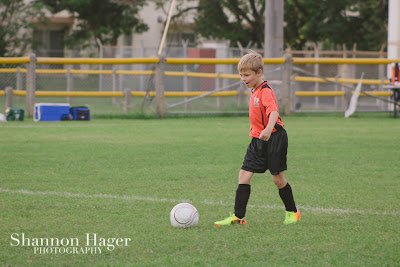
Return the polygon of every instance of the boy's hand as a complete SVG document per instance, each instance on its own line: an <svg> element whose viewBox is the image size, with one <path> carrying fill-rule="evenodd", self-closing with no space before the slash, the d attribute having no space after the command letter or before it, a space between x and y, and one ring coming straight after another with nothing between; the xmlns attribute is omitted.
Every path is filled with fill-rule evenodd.
<svg viewBox="0 0 400 267"><path fill-rule="evenodd" d="M278 112L274 110L273 112L272 110L269 116L269 120L267 125L264 130L260 133L259 139L266 141L268 141L271 135L273 129L279 116L279 114Z"/></svg>
<svg viewBox="0 0 400 267"><path fill-rule="evenodd" d="M266 127L260 134L259 139L266 141L268 141L271 135L271 133L272 131L267 129Z"/></svg>

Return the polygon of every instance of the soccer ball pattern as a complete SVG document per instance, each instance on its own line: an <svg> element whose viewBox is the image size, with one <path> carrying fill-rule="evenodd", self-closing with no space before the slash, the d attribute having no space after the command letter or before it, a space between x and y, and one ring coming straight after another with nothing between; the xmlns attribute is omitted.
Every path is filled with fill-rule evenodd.
<svg viewBox="0 0 400 267"><path fill-rule="evenodd" d="M188 203L180 203L173 207L170 214L170 220L173 227L180 227L185 228L197 226L199 218L199 214L196 208L192 205Z"/></svg>

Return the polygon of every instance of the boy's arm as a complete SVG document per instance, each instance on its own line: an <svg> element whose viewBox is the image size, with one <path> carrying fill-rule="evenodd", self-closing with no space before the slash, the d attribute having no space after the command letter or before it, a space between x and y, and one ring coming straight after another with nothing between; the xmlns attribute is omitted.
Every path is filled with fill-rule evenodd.
<svg viewBox="0 0 400 267"><path fill-rule="evenodd" d="M276 123L279 116L279 115L278 111L274 110L273 112L272 110L269 116L269 120L268 123L266 127L260 134L259 139L266 141L268 141L271 135L272 131L275 126Z"/></svg>

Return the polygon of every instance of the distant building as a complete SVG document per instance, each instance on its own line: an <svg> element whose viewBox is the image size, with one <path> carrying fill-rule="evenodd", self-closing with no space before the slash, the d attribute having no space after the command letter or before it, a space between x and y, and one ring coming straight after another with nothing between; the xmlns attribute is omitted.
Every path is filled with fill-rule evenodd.
<svg viewBox="0 0 400 267"><path fill-rule="evenodd" d="M165 4L166 11L156 7L156 2L154 0L145 2L147 3L139 10L139 17L143 23L147 24L150 29L146 32L120 36L116 46L112 47L104 47L103 53L98 52L98 45L102 46L102 44L97 44L93 40L93 45L83 51L72 51L66 48L63 43L63 37L77 25L77 18L72 14L66 10L53 14L46 10L45 15L48 20L47 24L40 22L39 19L35 20L36 28L33 33L35 43L39 45L32 49L38 56L45 57L64 57L97 56L112 57L141 56L136 53L118 53L123 48L128 48L140 50L142 48L157 50L159 45L167 18L169 5ZM182 47L185 42L186 47L223 48L229 46L229 42L208 40L196 36L193 30L195 12L189 12L183 16L171 23L169 29L165 46L172 47ZM189 2L180 2L181 7L185 8L198 4L190 0ZM27 4L33 0L25 0Z"/></svg>
<svg viewBox="0 0 400 267"><path fill-rule="evenodd" d="M35 52L37 56L46 57L64 57L66 51L63 42L64 35L72 28L76 20L73 15L66 11L62 11L56 14L50 14L50 12L46 12L46 17L49 22L44 24L38 20L34 21L36 24L36 28L33 33L33 37L34 41L37 45L37 47L34 52Z"/></svg>

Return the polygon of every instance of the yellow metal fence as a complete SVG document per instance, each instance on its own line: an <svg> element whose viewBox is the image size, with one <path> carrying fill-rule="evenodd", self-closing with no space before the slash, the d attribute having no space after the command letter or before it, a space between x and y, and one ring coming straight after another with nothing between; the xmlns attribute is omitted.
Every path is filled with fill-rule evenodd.
<svg viewBox="0 0 400 267"><path fill-rule="evenodd" d="M157 69L147 70L133 70L115 69L111 70L87 69L75 69L70 66L77 65L129 65L133 64L178 65L213 65L226 64L235 65L239 62L240 58L129 58L113 59L109 58L105 59L93 58L46 58L40 57L36 58L32 57L8 58L0 58L0 62L3 66L0 70L0 74L4 73L13 74L18 73L32 76L32 63L34 63L33 72L37 75L105 75L152 76L156 74ZM286 59L288 58L264 58L265 64L338 64L363 65L385 65L400 61L400 59L387 59L381 58L377 59L357 58L295 58ZM26 87L21 90L12 90L13 95L30 97L34 96L41 97L124 97L125 92L120 91L72 91L36 90L35 85L33 95L28 88L30 83L27 76ZM174 71L162 70L163 76L168 77L240 80L239 75L226 73L212 73L189 71ZM163 96L168 97L197 97L203 95L218 97L226 97L231 96L248 95L246 90L226 90L217 92L201 91L163 91ZM338 84L356 85L360 79L353 78L323 77L301 76L290 74L290 81L296 83L325 84L330 82ZM346 94L344 90L325 90L321 91L311 90L306 91L298 90L293 90L286 95L294 97L342 97ZM389 79L363 79L362 85L381 86L390 84ZM390 97L393 93L387 90L373 91L366 91L367 95L383 97ZM130 90L130 96L135 97L156 96L156 92L150 92ZM51 65L65 65L63 69L42 69L36 68L36 64ZM27 68L20 67L21 64L30 65L31 71ZM0 88L0 96L5 95L4 88ZM17 67L7 68L9 64L19 66ZM32 109L32 102L29 106L27 101L27 108ZM293 100L289 109L293 110ZM361 96L366 96L366 94L361 94Z"/></svg>

